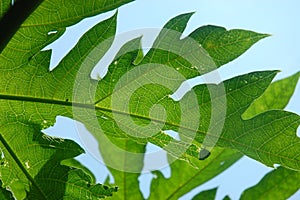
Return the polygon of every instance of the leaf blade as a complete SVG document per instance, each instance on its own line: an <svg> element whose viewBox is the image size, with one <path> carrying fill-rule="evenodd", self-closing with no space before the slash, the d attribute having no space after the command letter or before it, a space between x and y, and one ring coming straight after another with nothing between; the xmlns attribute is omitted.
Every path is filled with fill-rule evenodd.
<svg viewBox="0 0 300 200"><path fill-rule="evenodd" d="M266 175L263 178L259 183L252 187L244 191L241 197L242 200L249 199L286 199L295 193L300 187L299 179L300 177L300 173L296 171L294 171L281 167L278 168L270 172Z"/></svg>

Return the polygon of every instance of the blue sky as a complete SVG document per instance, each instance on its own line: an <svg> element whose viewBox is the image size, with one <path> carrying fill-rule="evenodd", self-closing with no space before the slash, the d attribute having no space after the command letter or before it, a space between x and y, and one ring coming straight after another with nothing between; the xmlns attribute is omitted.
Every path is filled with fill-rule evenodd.
<svg viewBox="0 0 300 200"><path fill-rule="evenodd" d="M184 0L137 0L134 2L119 8L118 19L118 26L117 33L123 33L129 31L146 28L160 28L171 18L183 13L191 12L195 12L188 24L185 34L187 34L200 26L210 24L222 26L228 29L234 28L251 30L256 32L272 34L272 36L261 41L254 45L250 50L234 61L223 66L220 70L221 77L226 79L252 71L271 69L280 69L282 72L275 78L279 79L292 74L300 70L300 19L300 2L296 0L246 0L242 1L238 0ZM244 189L257 183L269 169L259 163L245 157L224 173L208 183L202 186L192 193L182 197L182 200L189 199L198 191L202 189L207 189L219 186L217 195L217 199L222 199L228 192L233 199L237 199ZM102 15L85 20L80 24L68 29L62 40L52 45L54 49L53 66L61 59L87 29L99 21L112 15L115 12L109 12ZM300 100L300 85L298 84L295 94L286 109L300 114L299 98ZM48 130L52 135L65 128L67 123L72 127L73 121L59 118L56 126ZM88 164L95 170L95 161L83 157L84 162ZM300 192L298 192L292 199L300 199ZM97 171L99 180L104 178ZM76 138L76 130L72 130L74 131L72 138ZM67 48L61 49L62 44Z"/></svg>

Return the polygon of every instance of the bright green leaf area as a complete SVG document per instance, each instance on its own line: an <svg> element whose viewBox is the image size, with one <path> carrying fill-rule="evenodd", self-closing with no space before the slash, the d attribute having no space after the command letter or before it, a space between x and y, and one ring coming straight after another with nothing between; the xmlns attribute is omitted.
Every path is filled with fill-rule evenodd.
<svg viewBox="0 0 300 200"><path fill-rule="evenodd" d="M269 35L243 30L232 30L228 31L221 27L211 26L200 27L187 38L180 38L192 13L179 15L167 23L154 42L153 47L145 56L141 52L141 38L128 41L120 50L114 61L109 67L106 76L97 81L90 78L90 73L112 44L116 29L117 13L90 29L52 72L48 71L52 51L41 51L45 46L58 38L64 32L66 27L76 23L82 19L117 7L130 1L93 1L82 4L82 1L55 1L44 1L30 17L25 21L0 55L0 146L2 153L0 172L3 187L10 188L16 198L70 199L68 198L96 199L112 195L116 188L96 184L92 175L78 163L72 163L72 159L84 151L72 141L49 137L40 131L54 124L56 116L60 115L72 118L82 122L98 141L103 158L110 168L120 189L113 198L126 199L141 199L137 184L138 173L125 173L131 170L140 173L146 143L150 142L168 150L172 171L177 172L183 169L190 169L181 176L173 177L166 184L164 179L158 178L152 187L161 192L152 194L150 198L157 199L157 195L165 195L166 199L172 199L182 195L194 187L205 182L226 169L244 154L269 166L276 164L300 171L300 141L295 133L300 121L300 117L296 114L284 111L279 105L276 109L265 107L255 115L260 104L258 98L266 92L271 82L278 71L269 71L255 72L230 79L218 84L199 85L193 88L178 101L169 98L185 80L208 73L238 57L255 43ZM201 146L212 148L215 141L218 146L212 150L210 157L203 161L197 160ZM174 130L180 134L180 142L165 134L164 130ZM7 1L1 1L1 15L8 9ZM255 111L249 111L250 119L243 119L242 115L249 107ZM129 158L126 151L141 155L136 159ZM207 137L211 142L205 143ZM184 162L192 163L193 167ZM292 94L288 93L285 99Z"/></svg>

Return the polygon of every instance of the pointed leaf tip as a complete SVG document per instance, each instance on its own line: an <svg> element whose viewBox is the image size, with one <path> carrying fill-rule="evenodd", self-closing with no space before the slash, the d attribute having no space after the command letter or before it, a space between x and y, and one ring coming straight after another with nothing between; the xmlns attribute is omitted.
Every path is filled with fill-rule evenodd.
<svg viewBox="0 0 300 200"><path fill-rule="evenodd" d="M202 27L201 27L192 32L189 36L198 42L209 54L213 59L218 67L219 67L233 60L241 55L257 42L262 39L269 36L269 34L262 34L251 31L238 29L227 30L223 27L211 25L207 25Z"/></svg>

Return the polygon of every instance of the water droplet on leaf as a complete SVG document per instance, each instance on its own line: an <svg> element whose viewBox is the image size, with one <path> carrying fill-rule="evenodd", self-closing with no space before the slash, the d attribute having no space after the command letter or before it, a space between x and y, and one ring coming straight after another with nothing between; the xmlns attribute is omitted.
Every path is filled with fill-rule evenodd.
<svg viewBox="0 0 300 200"><path fill-rule="evenodd" d="M101 116L101 118L107 120L108 118L104 116Z"/></svg>
<svg viewBox="0 0 300 200"><path fill-rule="evenodd" d="M52 31L50 31L46 34L51 35L55 34L59 31L54 30Z"/></svg>
<svg viewBox="0 0 300 200"><path fill-rule="evenodd" d="M204 160L209 157L211 153L206 149L204 148L203 147L200 151L199 156L199 160Z"/></svg>
<svg viewBox="0 0 300 200"><path fill-rule="evenodd" d="M30 168L29 163L29 161L27 161L25 162L25 166L28 170Z"/></svg>

